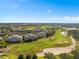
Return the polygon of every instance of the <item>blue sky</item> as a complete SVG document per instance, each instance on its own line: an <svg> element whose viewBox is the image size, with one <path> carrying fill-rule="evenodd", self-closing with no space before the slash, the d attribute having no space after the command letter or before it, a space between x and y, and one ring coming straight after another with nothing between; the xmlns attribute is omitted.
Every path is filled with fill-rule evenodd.
<svg viewBox="0 0 79 59"><path fill-rule="evenodd" d="M79 0L0 0L0 22L4 23L11 22L18 23L16 22L25 23L33 23L31 22L36 23L79 23Z"/></svg>

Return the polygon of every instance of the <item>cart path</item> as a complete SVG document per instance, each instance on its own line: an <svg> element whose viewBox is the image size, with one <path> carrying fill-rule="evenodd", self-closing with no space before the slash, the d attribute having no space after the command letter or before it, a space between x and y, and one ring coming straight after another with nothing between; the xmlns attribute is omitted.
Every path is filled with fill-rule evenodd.
<svg viewBox="0 0 79 59"><path fill-rule="evenodd" d="M43 49L43 51L39 53L35 54L39 57L45 56L43 55L46 53L54 53L52 54L56 55L64 53L68 53L72 51L73 50L75 50L76 44L76 42L74 38L72 37L71 36L72 41L72 45L71 45L68 47L62 47L50 48Z"/></svg>

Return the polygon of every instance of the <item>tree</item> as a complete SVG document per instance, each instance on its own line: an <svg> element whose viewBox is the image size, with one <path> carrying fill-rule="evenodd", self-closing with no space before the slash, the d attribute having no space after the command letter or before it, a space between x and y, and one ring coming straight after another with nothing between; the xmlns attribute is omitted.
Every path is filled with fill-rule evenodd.
<svg viewBox="0 0 79 59"><path fill-rule="evenodd" d="M37 55L33 55L32 59L37 59Z"/></svg>
<svg viewBox="0 0 79 59"><path fill-rule="evenodd" d="M79 52L75 52L77 53L74 53L74 59L79 59Z"/></svg>
<svg viewBox="0 0 79 59"><path fill-rule="evenodd" d="M51 53L45 53L45 58L48 59L56 59L56 57Z"/></svg>
<svg viewBox="0 0 79 59"><path fill-rule="evenodd" d="M74 50L70 53L75 54L77 53L77 50Z"/></svg>
<svg viewBox="0 0 79 59"><path fill-rule="evenodd" d="M31 59L31 55L26 55L26 59Z"/></svg>
<svg viewBox="0 0 79 59"><path fill-rule="evenodd" d="M77 40L78 42L79 38L79 30L69 30L67 35L70 36L71 36Z"/></svg>
<svg viewBox="0 0 79 59"><path fill-rule="evenodd" d="M23 55L21 55L23 54L19 55L18 59L24 59Z"/></svg>
<svg viewBox="0 0 79 59"><path fill-rule="evenodd" d="M71 57L71 56L65 53L59 55L60 57L60 59L70 59Z"/></svg>

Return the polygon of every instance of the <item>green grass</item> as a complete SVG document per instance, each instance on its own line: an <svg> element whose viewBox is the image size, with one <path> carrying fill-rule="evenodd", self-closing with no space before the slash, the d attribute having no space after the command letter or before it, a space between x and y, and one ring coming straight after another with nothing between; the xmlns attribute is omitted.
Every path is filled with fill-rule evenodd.
<svg viewBox="0 0 79 59"><path fill-rule="evenodd" d="M57 55L55 55L56 59L60 59L61 58ZM47 59L43 57L42 57L38 57L38 59Z"/></svg>
<svg viewBox="0 0 79 59"><path fill-rule="evenodd" d="M46 59L44 57L40 57L37 59Z"/></svg>
<svg viewBox="0 0 79 59"><path fill-rule="evenodd" d="M7 56L0 56L0 59L7 59L9 57Z"/></svg>
<svg viewBox="0 0 79 59"><path fill-rule="evenodd" d="M62 35L61 34L61 30L59 30L55 33L54 37L56 38L52 39L52 37L48 38L43 38L37 41L29 43L22 43L16 44L16 46L12 49L11 50L9 56L11 57L11 54L14 59L17 59L15 58L14 57L12 54L14 54L17 56L17 55L22 54L26 55L27 54L35 54L42 51L43 49L47 48L60 47L65 47L71 45L71 41L70 37L65 37ZM42 59L42 58L41 57L41 59ZM10 59L11 59L11 58L10 58Z"/></svg>

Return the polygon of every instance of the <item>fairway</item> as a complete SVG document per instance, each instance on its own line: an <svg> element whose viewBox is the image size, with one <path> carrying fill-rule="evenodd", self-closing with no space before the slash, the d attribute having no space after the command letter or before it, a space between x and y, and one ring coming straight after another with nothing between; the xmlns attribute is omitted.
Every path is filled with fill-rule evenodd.
<svg viewBox="0 0 79 59"><path fill-rule="evenodd" d="M36 41L30 42L30 43L18 43L18 44L16 44L16 46L13 49L10 50L9 54L15 54L15 55L24 54L25 56L26 54L35 54L42 51L42 50L46 48L53 48L53 47L65 47L71 45L71 38L70 37L65 37L61 34L61 30L58 30L53 37L49 37L49 38L43 38ZM55 37L53 38L53 37ZM11 57L11 55L10 56ZM62 42L62 43L61 42ZM11 58L10 59L11 59Z"/></svg>

